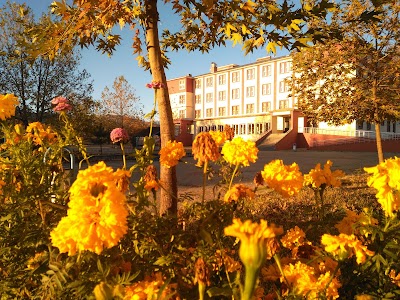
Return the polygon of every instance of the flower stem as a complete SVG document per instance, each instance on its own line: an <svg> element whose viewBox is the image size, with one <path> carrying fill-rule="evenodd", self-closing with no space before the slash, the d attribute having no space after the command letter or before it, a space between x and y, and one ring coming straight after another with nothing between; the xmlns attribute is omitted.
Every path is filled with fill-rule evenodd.
<svg viewBox="0 0 400 300"><path fill-rule="evenodd" d="M229 191L231 187L233 182L234 177L238 170L239 166L239 165L238 163L235 167L234 171L232 175L228 189Z"/></svg>
<svg viewBox="0 0 400 300"><path fill-rule="evenodd" d="M120 142L121 152L122 150L123 165L123 169L126 170L126 166L127 166L126 162L126 158L124 145L123 142Z"/></svg>
<svg viewBox="0 0 400 300"><path fill-rule="evenodd" d="M208 160L206 160L203 167L203 179L202 196L202 203L204 203L205 199L205 192L206 186L207 174L208 164Z"/></svg>
<svg viewBox="0 0 400 300"><path fill-rule="evenodd" d="M258 270L255 268L247 268L246 266L245 271L245 280L244 289L242 295L241 300L251 300L254 292L258 275Z"/></svg>
<svg viewBox="0 0 400 300"><path fill-rule="evenodd" d="M199 300L203 300L204 298L204 297L206 286L204 283L200 283L199 281L198 286L199 296Z"/></svg>

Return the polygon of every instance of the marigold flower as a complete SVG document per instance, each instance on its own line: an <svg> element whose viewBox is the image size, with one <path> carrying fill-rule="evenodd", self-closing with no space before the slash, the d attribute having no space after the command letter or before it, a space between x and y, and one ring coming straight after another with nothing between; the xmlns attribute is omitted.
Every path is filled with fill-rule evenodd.
<svg viewBox="0 0 400 300"><path fill-rule="evenodd" d="M357 300L372 300L376 299L375 297L370 295L364 294L359 294L361 295L356 295L354 299Z"/></svg>
<svg viewBox="0 0 400 300"><path fill-rule="evenodd" d="M371 174L367 182L368 186L373 187L378 191L376 195L377 200L381 204L382 208L387 216L392 217L396 216L394 212L399 210L400 206L400 196L399 192L400 188L400 159L397 157L393 157L395 158L388 159L376 166L375 167L365 168L364 169L367 173Z"/></svg>
<svg viewBox="0 0 400 300"><path fill-rule="evenodd" d="M340 234L337 236L330 235L325 233L321 238L321 242L325 247L325 251L331 254L341 260L352 257L354 254L356 257L357 264L361 264L365 262L367 256L373 256L374 252L367 249L356 236L352 235Z"/></svg>
<svg viewBox="0 0 400 300"><path fill-rule="evenodd" d="M228 273L232 273L241 270L242 266L240 262L236 261L228 254L226 250L220 251L222 250L217 250L215 254L215 262L213 265L213 269L217 271L218 270L224 265L225 269Z"/></svg>
<svg viewBox="0 0 400 300"><path fill-rule="evenodd" d="M295 195L300 191L303 186L303 176L299 169L299 166L295 163L289 166L283 164L282 160L274 160L264 166L264 170L261 173L263 177L266 184L280 194L285 197L289 197Z"/></svg>
<svg viewBox="0 0 400 300"><path fill-rule="evenodd" d="M224 229L225 235L232 236L239 238L241 242L239 250L239 256L246 268L257 269L261 267L265 260L267 255L267 249L266 245L268 239L272 239L283 232L282 227L277 227L273 224L269 226L266 220L261 220L260 223L253 223L250 219L243 222L239 219L233 219L233 224Z"/></svg>
<svg viewBox="0 0 400 300"><path fill-rule="evenodd" d="M186 155L182 142L170 141L168 141L166 145L160 149L159 153L160 155L160 164L161 164L169 168L177 165L179 161L182 157Z"/></svg>
<svg viewBox="0 0 400 300"><path fill-rule="evenodd" d="M252 189L251 189L243 184L236 184L228 190L224 197L224 201L227 202L237 201L240 199L253 199L255 196L255 194Z"/></svg>
<svg viewBox="0 0 400 300"><path fill-rule="evenodd" d="M217 145L218 147L225 143L226 139L226 135L225 132L217 131L209 131L209 135L210 134Z"/></svg>
<svg viewBox="0 0 400 300"><path fill-rule="evenodd" d="M292 250L294 247L299 246L304 244L306 235L305 235L304 231L297 226L295 226L295 227L287 231L286 235L285 235L280 239L282 244L284 247Z"/></svg>
<svg viewBox="0 0 400 300"><path fill-rule="evenodd" d="M195 160L198 160L197 166L201 166L209 161L217 161L220 156L219 150L217 145L215 141L209 132L200 132L195 138L192 145L192 152Z"/></svg>
<svg viewBox="0 0 400 300"><path fill-rule="evenodd" d="M72 110L72 106L69 104L69 100L66 98L61 96L55 97L57 98L52 99L51 103L54 105L53 110L56 112L64 112Z"/></svg>
<svg viewBox="0 0 400 300"><path fill-rule="evenodd" d="M33 123L29 123L26 129L26 134L25 138L29 139L27 140L32 140L34 144L38 146L42 146L46 144L50 144L54 143L57 139L57 134L52 130L50 126L45 125L40 122L31 122Z"/></svg>
<svg viewBox="0 0 400 300"><path fill-rule="evenodd" d="M112 168L106 166L104 162L99 163L79 172L77 178L70 188L70 200L68 204L69 208L66 217L62 218L58 225L51 233L52 244L62 252L68 252L68 255L72 256L78 251L88 250L100 254L104 248L110 248L118 244L119 241L127 231L127 218L128 212L126 206L126 197L118 188L116 184L119 177L115 175Z"/></svg>
<svg viewBox="0 0 400 300"><path fill-rule="evenodd" d="M116 182L115 182L118 189L123 193L127 192L129 188L129 186L131 174L128 170L121 169L117 169L114 174L115 178L116 178Z"/></svg>
<svg viewBox="0 0 400 300"><path fill-rule="evenodd" d="M315 168L310 171L309 173L304 175L304 185L309 186L315 189L319 189L322 185L335 187L339 187L341 184L339 178L344 176L346 174L340 170L331 171L331 167L333 163L329 159L322 170L319 162Z"/></svg>
<svg viewBox="0 0 400 300"><path fill-rule="evenodd" d="M110 134L110 138L113 144L114 143L125 143L129 141L129 136L126 130L122 128L116 128L112 130Z"/></svg>
<svg viewBox="0 0 400 300"><path fill-rule="evenodd" d="M261 172L257 172L254 178L253 177L253 181L256 186L256 187L260 186L264 184L264 180L262 176Z"/></svg>
<svg viewBox="0 0 400 300"><path fill-rule="evenodd" d="M225 125L224 127L224 131L226 138L226 140L232 140L234 138L235 134L234 129L228 125Z"/></svg>
<svg viewBox="0 0 400 300"><path fill-rule="evenodd" d="M255 163L257 159L258 148L256 146L255 142L243 140L241 137L237 137L230 141L226 141L222 148L221 154L223 154L225 160L232 165L238 165L249 166L249 162Z"/></svg>
<svg viewBox="0 0 400 300"><path fill-rule="evenodd" d="M304 297L307 299L317 299L320 293L324 292L328 299L335 299L339 298L338 292L338 288L341 286L338 280L334 277L331 282L331 276L330 272L326 272L325 274L321 274L318 278L316 272L314 268L305 264L301 262L297 262L296 264L289 264L284 266L283 271L285 277L281 276L280 278L281 282L288 281L290 287L295 294ZM328 282L330 284L327 286Z"/></svg>
<svg viewBox="0 0 400 300"><path fill-rule="evenodd" d="M15 111L16 107L18 104L18 98L12 94L7 94L3 95L0 95L0 120L5 120L15 115Z"/></svg>
<svg viewBox="0 0 400 300"><path fill-rule="evenodd" d="M176 296L171 297L176 289L176 285L170 284L163 288L164 280L161 273L157 273L151 277L146 277L144 280L137 282L131 286L125 287L125 293L124 300L136 300L159 299L167 299L167 296L169 297L168 299L180 299ZM161 295L157 295L162 287L163 289Z"/></svg>
<svg viewBox="0 0 400 300"><path fill-rule="evenodd" d="M150 165L148 166L147 166L145 175L144 176L145 185L144 188L149 191L153 189L156 190L160 187L159 186L157 182L157 170L155 166L154 165Z"/></svg>

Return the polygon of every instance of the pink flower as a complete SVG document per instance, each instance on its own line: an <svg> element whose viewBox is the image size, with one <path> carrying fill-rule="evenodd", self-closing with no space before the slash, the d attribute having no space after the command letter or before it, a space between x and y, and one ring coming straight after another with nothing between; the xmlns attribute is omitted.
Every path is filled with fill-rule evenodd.
<svg viewBox="0 0 400 300"><path fill-rule="evenodd" d="M125 143L129 141L129 136L125 129L121 128L116 128L112 130L110 134L110 138L112 142L112 143L116 143L121 142Z"/></svg>
<svg viewBox="0 0 400 300"><path fill-rule="evenodd" d="M154 82L146 84L147 89L148 88L159 89L164 87L164 84L161 82Z"/></svg>
<svg viewBox="0 0 400 300"><path fill-rule="evenodd" d="M56 112L64 112L72 110L72 106L69 104L69 100L67 98L60 96L57 97L51 100L51 103L54 105L53 110Z"/></svg>

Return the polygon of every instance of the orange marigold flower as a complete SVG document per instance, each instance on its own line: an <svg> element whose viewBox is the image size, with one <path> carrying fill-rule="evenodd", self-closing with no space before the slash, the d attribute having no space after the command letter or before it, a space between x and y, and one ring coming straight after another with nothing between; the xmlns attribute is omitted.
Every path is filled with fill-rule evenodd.
<svg viewBox="0 0 400 300"><path fill-rule="evenodd" d="M220 155L217 143L215 141L209 132L200 132L195 138L192 145L192 152L195 160L198 160L197 166L201 166L209 161L216 161L219 159Z"/></svg>
<svg viewBox="0 0 400 300"><path fill-rule="evenodd" d="M289 166L283 164L282 160L274 160L264 166L264 170L261 173L263 177L266 184L280 194L285 197L289 197L295 195L300 191L303 186L303 176L299 169L299 166L295 163Z"/></svg>
<svg viewBox="0 0 400 300"><path fill-rule="evenodd" d="M57 140L57 134L52 130L50 126L45 125L40 122L33 122L29 124L28 125L26 129L26 136L25 136L28 140L32 140L35 145L40 146L53 143Z"/></svg>
<svg viewBox="0 0 400 300"><path fill-rule="evenodd" d="M235 134L234 129L228 125L225 125L224 127L224 131L226 138L226 140L232 140L234 138Z"/></svg>
<svg viewBox="0 0 400 300"><path fill-rule="evenodd" d="M365 262L367 256L373 256L374 252L367 249L356 236L352 235L340 234L337 236L330 235L325 233L321 238L321 242L325 247L326 252L330 253L338 259L341 260L349 258L355 255L357 263L361 264Z"/></svg>
<svg viewBox="0 0 400 300"><path fill-rule="evenodd" d="M319 188L323 185L327 186L338 187L342 184L339 178L344 176L346 174L340 170L331 171L331 167L333 163L329 159L322 170L319 162L315 168L310 171L309 173L304 175L304 185L309 186L315 189Z"/></svg>
<svg viewBox="0 0 400 300"><path fill-rule="evenodd" d="M365 168L364 169L367 173L371 174L367 182L368 186L375 188L378 191L376 195L377 200L381 204L382 208L387 216L391 217L395 217L395 212L399 210L400 206L400 196L399 192L400 188L400 159L397 157L393 157L395 158L388 159L376 166L375 167Z"/></svg>
<svg viewBox="0 0 400 300"><path fill-rule="evenodd" d="M210 269L208 265L204 260L204 259L200 257L200 258L197 259L195 265L195 275L194 284L198 283L199 285L201 284L205 286L209 286L211 284L210 279Z"/></svg>
<svg viewBox="0 0 400 300"><path fill-rule="evenodd" d="M224 201L227 202L237 201L240 199L254 199L255 195L255 194L252 189L243 184L236 184L228 190L224 197Z"/></svg>
<svg viewBox="0 0 400 300"><path fill-rule="evenodd" d="M243 140L241 137L237 137L230 141L226 141L222 148L221 154L222 153L225 160L232 165L238 165L249 166L250 162L254 163L257 159L258 149L256 146L255 142Z"/></svg>
<svg viewBox="0 0 400 300"><path fill-rule="evenodd" d="M131 286L125 287L125 293L124 300L137 300L160 299L174 299L178 300L179 296L176 293L176 284L169 284L164 287L164 281L163 277L161 273L157 273L151 277L147 277L143 280L135 283ZM162 287L163 289L161 295L158 295Z"/></svg>
<svg viewBox="0 0 400 300"><path fill-rule="evenodd" d="M151 189L157 190L159 187L159 185L157 181L157 170L155 166L154 165L150 165L146 168L146 172L144 176L145 185L144 188L149 191L153 190Z"/></svg>
<svg viewBox="0 0 400 300"><path fill-rule="evenodd" d="M306 235L305 235L304 231L297 226L295 226L295 227L287 231L286 235L285 235L281 238L281 242L284 247L292 250L294 247L299 246L304 244Z"/></svg>
<svg viewBox="0 0 400 300"><path fill-rule="evenodd" d="M106 166L104 162L99 163L79 172L77 178L70 188L70 200L68 204L69 208L66 217L62 218L58 225L51 233L52 244L62 252L68 252L68 255L73 255L78 251L88 250L100 254L104 248L110 248L118 244L119 241L127 231L127 218L128 212L126 206L126 199L125 194L118 189L116 184L118 177L114 173L112 168Z"/></svg>
<svg viewBox="0 0 400 300"><path fill-rule="evenodd" d="M168 141L166 145L159 151L160 157L160 164L161 164L169 168L172 167L176 166L181 158L186 155L182 142L170 141Z"/></svg>
<svg viewBox="0 0 400 300"><path fill-rule="evenodd" d="M123 193L127 192L127 191L129 188L129 186L131 174L128 170L118 169L117 169L114 174L114 175L116 179L116 185L119 190Z"/></svg>
<svg viewBox="0 0 400 300"><path fill-rule="evenodd" d="M0 120L5 120L15 115L15 111L16 107L18 104L18 98L12 94L7 94L3 95L0 95Z"/></svg>

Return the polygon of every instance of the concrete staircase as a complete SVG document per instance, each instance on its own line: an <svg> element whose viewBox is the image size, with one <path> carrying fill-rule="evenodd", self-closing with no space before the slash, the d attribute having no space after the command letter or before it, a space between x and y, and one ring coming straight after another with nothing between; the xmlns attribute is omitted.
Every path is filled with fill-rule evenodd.
<svg viewBox="0 0 400 300"><path fill-rule="evenodd" d="M276 143L280 141L286 134L287 133L274 133L276 134L271 134L263 141L258 145L258 149L261 151L271 151L275 150L275 147Z"/></svg>

